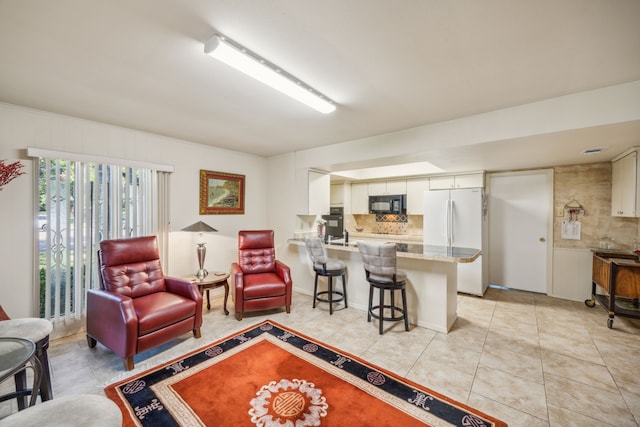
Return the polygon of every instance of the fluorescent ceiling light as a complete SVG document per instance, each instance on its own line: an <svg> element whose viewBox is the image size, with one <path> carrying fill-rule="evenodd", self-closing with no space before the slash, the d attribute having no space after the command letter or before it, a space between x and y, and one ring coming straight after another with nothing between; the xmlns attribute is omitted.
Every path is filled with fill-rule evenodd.
<svg viewBox="0 0 640 427"><path fill-rule="evenodd" d="M263 58L224 36L216 34L205 42L204 49L205 53L259 81L325 114L332 112L336 109L335 103L309 86Z"/></svg>

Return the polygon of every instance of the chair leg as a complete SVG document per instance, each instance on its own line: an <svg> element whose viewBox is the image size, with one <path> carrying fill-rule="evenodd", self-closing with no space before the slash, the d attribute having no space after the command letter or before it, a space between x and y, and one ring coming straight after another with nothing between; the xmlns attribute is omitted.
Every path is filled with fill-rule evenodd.
<svg viewBox="0 0 640 427"><path fill-rule="evenodd" d="M242 319L242 313L236 312L235 315L236 319L239 321L243 320Z"/></svg>
<svg viewBox="0 0 640 427"><path fill-rule="evenodd" d="M395 317L395 313L396 309L395 308L395 290L392 289L388 292L390 292L390 297L391 313L391 317Z"/></svg>
<svg viewBox="0 0 640 427"><path fill-rule="evenodd" d="M123 358L123 362L125 370L129 371L133 369L134 369L134 357L132 356L128 356L130 357Z"/></svg>
<svg viewBox="0 0 640 427"><path fill-rule="evenodd" d="M343 290L344 300L345 308L348 308L347 298L346 279L346 274L343 274L342 276Z"/></svg>
<svg viewBox="0 0 640 427"><path fill-rule="evenodd" d="M97 342L95 339L88 335L86 335L87 343L89 348L93 348L96 346Z"/></svg>
<svg viewBox="0 0 640 427"><path fill-rule="evenodd" d="M50 369L47 351L49 344L49 338L48 336L36 343L36 356L40 362L42 366L42 377L40 385L40 394L42 402L53 399L52 387L50 377Z"/></svg>
<svg viewBox="0 0 640 427"><path fill-rule="evenodd" d="M314 284L313 299L313 308L316 308L317 296L318 277L318 273L316 271Z"/></svg>
<svg viewBox="0 0 640 427"><path fill-rule="evenodd" d="M286 310L286 314L287 313L289 314L291 311L290 305L286 305L288 306L285 306Z"/></svg>
<svg viewBox="0 0 640 427"><path fill-rule="evenodd" d="M379 289L379 305L379 334L382 335L383 333L383 322L384 316L383 318L384 312L384 291L383 289Z"/></svg>
<svg viewBox="0 0 640 427"><path fill-rule="evenodd" d="M373 286L370 285L369 297L368 312L368 322L371 322L372 301L373 297Z"/></svg>
<svg viewBox="0 0 640 427"><path fill-rule="evenodd" d="M201 332L200 328L195 328L197 329L193 329L193 334L195 338L201 338Z"/></svg>
<svg viewBox="0 0 640 427"><path fill-rule="evenodd" d="M330 315L334 314L333 313L333 278L332 276L328 276L328 297L330 308Z"/></svg>
<svg viewBox="0 0 640 427"><path fill-rule="evenodd" d="M405 331L409 331L408 316L408 311L406 299L406 291L403 287L401 291L403 303L404 315Z"/></svg>
<svg viewBox="0 0 640 427"><path fill-rule="evenodd" d="M27 370L23 369L14 375L15 387L17 393L27 388L26 377L26 371ZM27 395L18 395L17 397L18 409L19 411L23 410L28 407L27 400ZM32 391L33 394L37 391Z"/></svg>

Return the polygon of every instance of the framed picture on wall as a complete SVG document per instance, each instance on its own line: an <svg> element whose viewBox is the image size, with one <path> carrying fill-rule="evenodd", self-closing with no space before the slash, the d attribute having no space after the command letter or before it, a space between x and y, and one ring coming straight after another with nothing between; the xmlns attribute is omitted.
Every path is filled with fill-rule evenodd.
<svg viewBox="0 0 640 427"><path fill-rule="evenodd" d="M244 214L244 204L245 176L243 175L212 171L200 170L200 195L199 212L201 215L210 214Z"/></svg>

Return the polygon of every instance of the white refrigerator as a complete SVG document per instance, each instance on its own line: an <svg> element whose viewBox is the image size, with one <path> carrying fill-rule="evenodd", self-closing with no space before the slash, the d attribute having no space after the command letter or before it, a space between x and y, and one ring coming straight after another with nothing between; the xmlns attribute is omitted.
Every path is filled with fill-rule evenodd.
<svg viewBox="0 0 640 427"><path fill-rule="evenodd" d="M480 249L484 252L487 246L487 218L486 199L483 189L478 188L470 189L436 190L424 191L424 213L423 220L424 244L441 246ZM457 274L457 291L480 296L484 295L488 285L488 258L484 255L480 255L473 263L458 263Z"/></svg>

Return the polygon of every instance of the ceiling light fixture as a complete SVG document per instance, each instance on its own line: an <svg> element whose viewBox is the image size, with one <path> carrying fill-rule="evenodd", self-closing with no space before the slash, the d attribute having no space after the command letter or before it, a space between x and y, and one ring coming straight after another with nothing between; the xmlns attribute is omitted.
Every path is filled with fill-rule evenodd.
<svg viewBox="0 0 640 427"><path fill-rule="evenodd" d="M335 103L328 98L285 71L230 39L217 33L204 43L205 53L259 81L325 114L333 112L336 108Z"/></svg>

